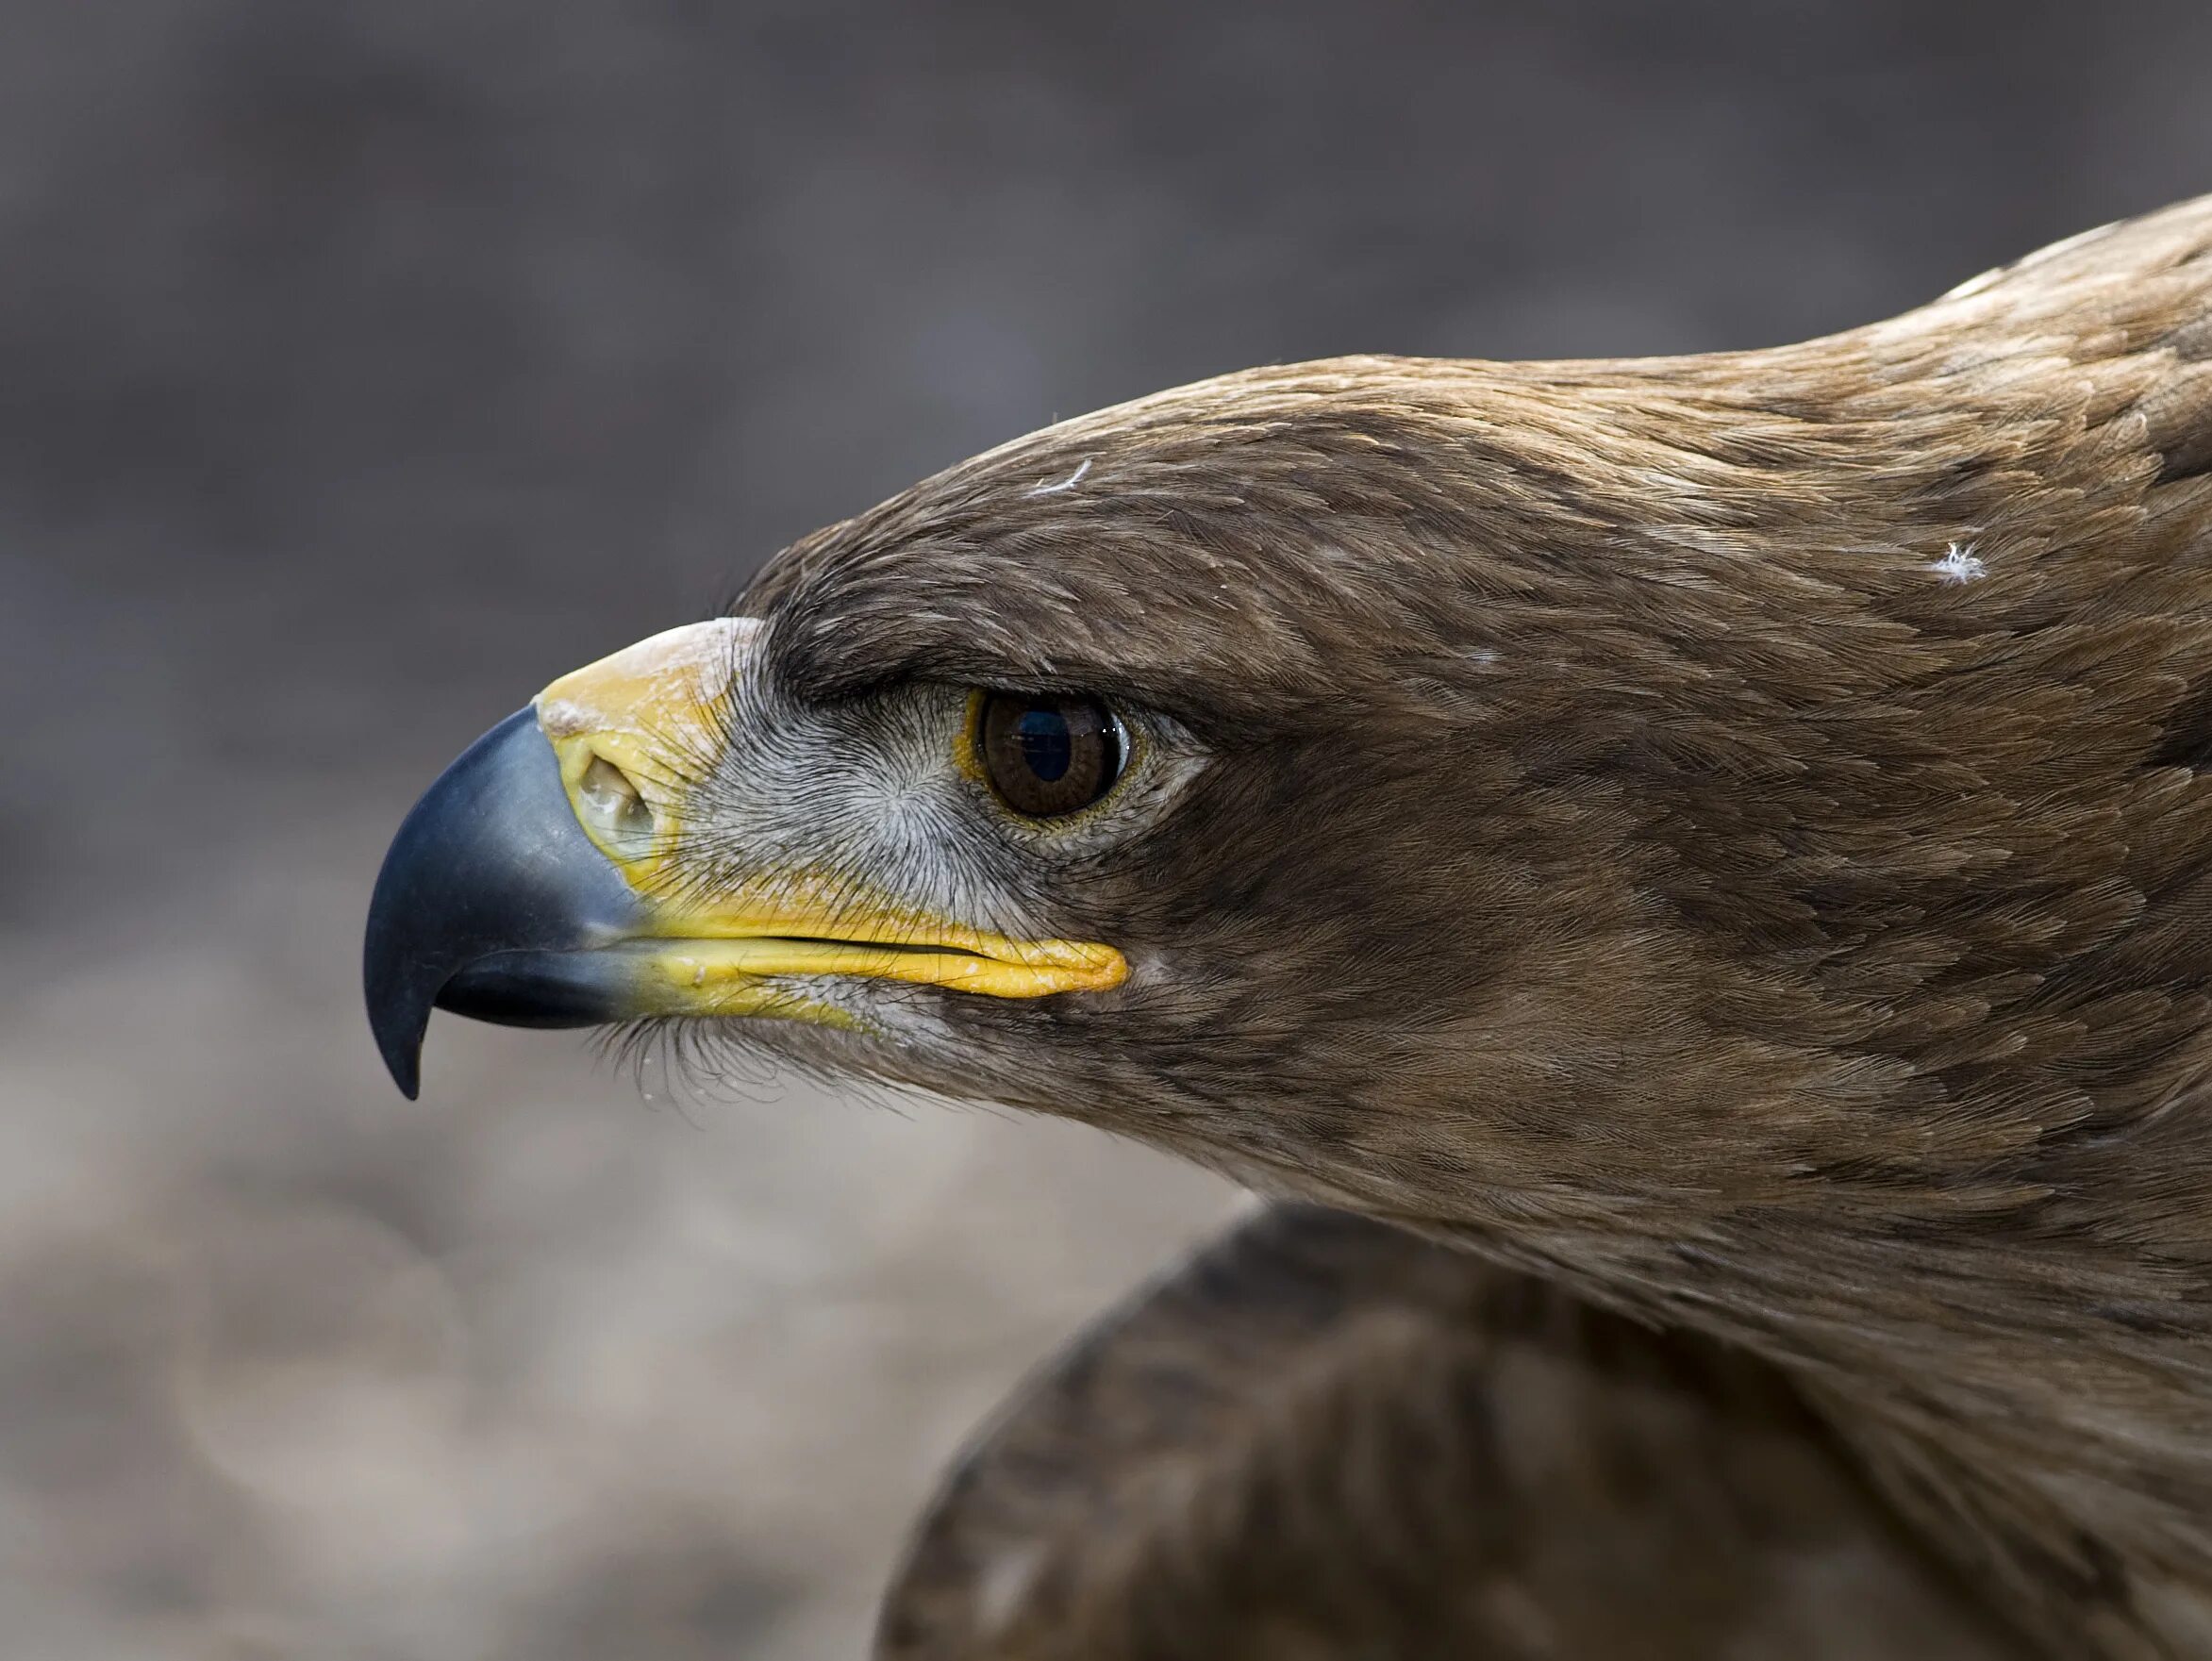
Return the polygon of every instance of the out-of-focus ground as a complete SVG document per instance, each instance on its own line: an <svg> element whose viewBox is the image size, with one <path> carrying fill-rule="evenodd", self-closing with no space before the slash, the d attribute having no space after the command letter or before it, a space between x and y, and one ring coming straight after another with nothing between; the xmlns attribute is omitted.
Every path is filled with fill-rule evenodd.
<svg viewBox="0 0 2212 1661"><path fill-rule="evenodd" d="M679 1107L566 1038L437 1023L418 1105L379 1076L357 1005L358 926L380 849L411 797L463 742L566 667L714 606L774 547L938 466L1050 419L1221 369L1355 349L1516 357L1772 343L1884 315L2053 237L2212 187L2212 10L2199 6L1670 5L1403 8L1283 0L1263 8L405 0L15 0L0 51L0 1658L801 1661L856 1655L904 1523L965 1431L1030 1362L1236 1204L1211 1178L1077 1129L923 1104L893 1110L794 1088Z"/></svg>

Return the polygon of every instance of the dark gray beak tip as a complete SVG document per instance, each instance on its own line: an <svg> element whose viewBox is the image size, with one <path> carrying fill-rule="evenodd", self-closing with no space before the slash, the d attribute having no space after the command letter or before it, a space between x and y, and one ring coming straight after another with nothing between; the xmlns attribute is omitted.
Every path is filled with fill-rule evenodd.
<svg viewBox="0 0 2212 1661"><path fill-rule="evenodd" d="M392 1081L410 1101L420 1095L420 1048L434 1006L504 1022L535 1025L588 1024L620 1015L587 958L637 927L642 906L613 867L584 834L570 806L552 747L527 707L491 729L442 772L402 822L374 885L364 938L363 984L371 1030Z"/></svg>
<svg viewBox="0 0 2212 1661"><path fill-rule="evenodd" d="M467 849L470 822L485 818L501 776L515 770L500 763L519 742L536 737L530 710L511 715L476 740L442 772L407 813L383 860L373 893L363 941L363 985L371 1031L391 1080L409 1101L420 1098L420 1052L437 995L450 976L472 954L468 932L450 928L457 900L468 907L455 855Z"/></svg>
<svg viewBox="0 0 2212 1661"><path fill-rule="evenodd" d="M379 1052L393 1081L405 1099L411 1102L420 1099L420 1040L411 1045L379 1035Z"/></svg>
<svg viewBox="0 0 2212 1661"><path fill-rule="evenodd" d="M427 976L414 977L413 985L398 971L404 959L389 938L392 918L405 914L403 903L389 901L388 889L394 864L389 853L376 887L364 945L364 985L371 1030L379 1054L397 1088L411 1102L420 1094L420 1052L438 988L422 984Z"/></svg>

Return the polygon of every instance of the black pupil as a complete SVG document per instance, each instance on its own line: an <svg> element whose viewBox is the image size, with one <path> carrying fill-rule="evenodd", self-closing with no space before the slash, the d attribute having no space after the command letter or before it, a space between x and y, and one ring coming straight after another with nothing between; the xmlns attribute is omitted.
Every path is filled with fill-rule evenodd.
<svg viewBox="0 0 2212 1661"><path fill-rule="evenodd" d="M1044 819L1072 814L1101 799L1114 784L1124 762L1118 726L1105 706L1092 697L992 694L985 696L975 736L981 763L991 789L1006 806L1024 817Z"/></svg>
<svg viewBox="0 0 2212 1661"><path fill-rule="evenodd" d="M1053 784L1065 778L1073 760L1073 739L1067 718L1057 707L1032 707L1022 712L1015 729L1024 760L1030 771L1040 780Z"/></svg>

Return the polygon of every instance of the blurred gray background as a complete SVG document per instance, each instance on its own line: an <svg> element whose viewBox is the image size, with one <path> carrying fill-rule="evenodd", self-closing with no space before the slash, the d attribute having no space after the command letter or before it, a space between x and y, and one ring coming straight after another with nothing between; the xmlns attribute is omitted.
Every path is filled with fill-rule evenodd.
<svg viewBox="0 0 2212 1661"><path fill-rule="evenodd" d="M0 23L0 1656L47 1659L856 1657L905 1522L966 1430L1036 1357L1238 1204L1214 1180L1083 1131L966 1109L844 1102L757 1081L695 1103L598 1059L584 1040L438 1023L417 1105L380 1077L357 1005L358 927L377 856L408 801L460 745L563 669L714 607L776 546L949 461L1056 417L1243 364L1359 350L1503 357L1664 352L1778 342L1886 315L2045 241L2212 187L2212 7L1707 4L1411 8L1278 0L1263 8L549 0L12 0Z"/></svg>

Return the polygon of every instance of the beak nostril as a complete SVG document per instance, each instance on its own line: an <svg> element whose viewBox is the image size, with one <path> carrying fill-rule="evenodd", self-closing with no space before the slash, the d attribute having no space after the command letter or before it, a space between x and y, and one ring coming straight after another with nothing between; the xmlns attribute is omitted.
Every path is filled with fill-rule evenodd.
<svg viewBox="0 0 2212 1661"><path fill-rule="evenodd" d="M578 782L577 796L582 810L603 840L625 856L635 856L648 851L655 830L654 813L629 774L604 757L594 755Z"/></svg>

